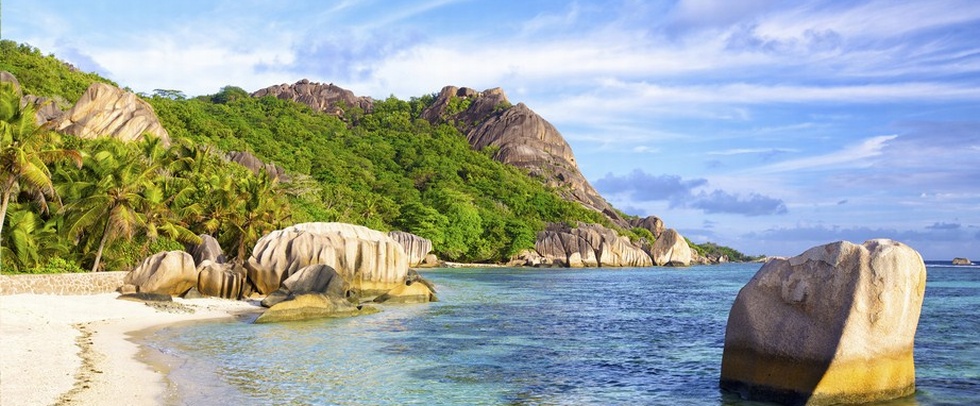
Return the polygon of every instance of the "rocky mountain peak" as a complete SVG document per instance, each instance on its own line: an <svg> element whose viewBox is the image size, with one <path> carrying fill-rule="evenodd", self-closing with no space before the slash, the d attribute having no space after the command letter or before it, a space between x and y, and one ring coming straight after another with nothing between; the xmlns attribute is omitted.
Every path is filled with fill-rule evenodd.
<svg viewBox="0 0 980 406"><path fill-rule="evenodd" d="M527 170L531 175L542 179L550 186L556 187L564 198L580 203L605 215L616 224L625 227L626 223L595 189L579 171L571 147L553 125L522 103L512 105L501 88L494 88L480 92L464 87L446 86L440 92L436 99L422 114L423 118L433 123L443 120L453 122L465 135L473 148L479 150L489 147L496 147L495 160Z"/></svg>
<svg viewBox="0 0 980 406"><path fill-rule="evenodd" d="M284 100L291 100L305 104L316 111L338 116L343 115L342 106L357 107L368 113L373 110L373 100L368 97L358 97L352 91L342 88L331 83L327 84L311 82L305 78L293 84L281 84L261 89L251 94L254 97L272 96Z"/></svg>

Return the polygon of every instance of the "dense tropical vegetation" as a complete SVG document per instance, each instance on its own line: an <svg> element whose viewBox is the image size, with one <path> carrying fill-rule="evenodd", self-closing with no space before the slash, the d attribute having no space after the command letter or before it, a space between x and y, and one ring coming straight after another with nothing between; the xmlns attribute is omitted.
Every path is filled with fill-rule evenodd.
<svg viewBox="0 0 980 406"><path fill-rule="evenodd" d="M363 225L380 230L403 230L431 239L440 258L461 261L500 261L534 244L536 233L548 222L593 222L611 225L599 214L558 197L556 193L521 171L490 159L494 151L473 152L463 135L451 124L431 124L419 115L435 99L431 94L405 101L392 97L375 103L371 113L347 108L343 118L316 112L304 105L271 97L254 98L241 88L228 85L215 94L187 99L181 91L160 89L141 97L150 102L172 139L169 145L154 137L132 144L109 139L83 140L37 127L31 106L21 106L12 86L0 89L0 121L3 127L0 164L3 204L0 216L0 266L4 272L35 272L127 269L149 254L198 242L201 233L215 236L229 256L244 261L257 238L284 225L309 221L338 221ZM51 98L62 108L70 107L93 81L112 83L94 74L84 73L29 46L0 40L0 69L14 73L25 93ZM253 172L227 158L228 151L245 151L285 169L285 177ZM645 229L619 230L634 238L653 238Z"/></svg>

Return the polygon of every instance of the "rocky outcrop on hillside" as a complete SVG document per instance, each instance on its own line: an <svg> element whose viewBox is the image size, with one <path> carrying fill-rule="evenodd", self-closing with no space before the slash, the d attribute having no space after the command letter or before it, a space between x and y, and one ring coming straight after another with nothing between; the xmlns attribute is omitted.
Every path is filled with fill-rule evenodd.
<svg viewBox="0 0 980 406"><path fill-rule="evenodd" d="M110 137L125 141L139 141L147 134L157 137L166 145L170 143L169 133L162 126L152 107L132 93L104 83L93 83L72 108L50 123L52 129L63 133L75 135L82 138L91 139L99 137Z"/></svg>
<svg viewBox="0 0 980 406"><path fill-rule="evenodd" d="M498 88L478 92L472 89L448 86L443 88L433 103L422 113L422 117L433 123L445 120L454 123L465 135L473 148L479 150L489 147L498 148L493 156L495 160L521 168L558 190L564 198L580 203L605 215L622 228L628 225L592 186L579 170L570 146L554 126L523 104L511 105L503 91Z"/></svg>
<svg viewBox="0 0 980 406"><path fill-rule="evenodd" d="M739 292L731 309L727 324L721 368L721 387L751 400L778 402L784 404L866 404L909 395L915 391L914 340L926 285L926 268L919 253L906 245L890 240L872 240L859 245L843 241L812 248L794 258L769 260Z"/></svg>
<svg viewBox="0 0 980 406"><path fill-rule="evenodd" d="M226 155L229 160L245 167L255 174L258 175L264 171L269 176L273 179L278 179L285 182L290 181L284 168L274 164L264 162L254 155L248 152L236 151L229 151Z"/></svg>
<svg viewBox="0 0 980 406"><path fill-rule="evenodd" d="M642 228L648 230L656 238L660 238L665 230L664 222L659 217L653 216L649 216L645 218L638 218L630 220L630 227L637 228Z"/></svg>
<svg viewBox="0 0 980 406"><path fill-rule="evenodd" d="M251 94L254 97L272 96L284 100L292 100L306 105L317 111L337 116L343 116L343 107L357 107L366 112L373 111L373 100L368 97L358 97L351 91L332 84L323 84L303 79L291 85L282 84L261 89Z"/></svg>
<svg viewBox="0 0 980 406"><path fill-rule="evenodd" d="M542 264L572 267L645 267L654 265L652 259L641 249L630 242L628 238L619 236L616 232L600 225L580 223L573 228L563 224L552 224L544 231L538 233L535 250L540 257L525 254L529 262L534 261L529 265Z"/></svg>
<svg viewBox="0 0 980 406"><path fill-rule="evenodd" d="M5 71L0 71L0 83L8 83L12 85L15 92L19 96L23 97L22 89L20 84L16 77L12 73Z"/></svg>
<svg viewBox="0 0 980 406"><path fill-rule="evenodd" d="M10 83L15 91L21 99L21 106L31 106L35 112L35 121L40 126L61 116L63 113L57 106L54 100L29 94L23 94L21 86L17 78L9 72L4 71L0 71L0 82L5 83Z"/></svg>

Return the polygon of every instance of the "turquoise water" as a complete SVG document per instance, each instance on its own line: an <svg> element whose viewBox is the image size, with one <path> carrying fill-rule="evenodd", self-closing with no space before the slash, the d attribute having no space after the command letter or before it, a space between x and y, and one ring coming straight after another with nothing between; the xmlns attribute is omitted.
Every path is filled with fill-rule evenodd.
<svg viewBox="0 0 980 406"><path fill-rule="evenodd" d="M434 270L422 273L438 285L441 302L424 305L388 306L382 313L357 318L257 326L241 322L200 324L162 329L146 343L177 361L169 377L178 393L168 401L173 404L428 405L596 405L621 404L682 405L760 405L720 392L717 386L728 311L737 293L758 269L759 264L728 264L708 267L576 270L495 269ZM943 405L974 404L980 401L980 302L980 268L930 267L925 301L916 338L917 394L888 405Z"/></svg>

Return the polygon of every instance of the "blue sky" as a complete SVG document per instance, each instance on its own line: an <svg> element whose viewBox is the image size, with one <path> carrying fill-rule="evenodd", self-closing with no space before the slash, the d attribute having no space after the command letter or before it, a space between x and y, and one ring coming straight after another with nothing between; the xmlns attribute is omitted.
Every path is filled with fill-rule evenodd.
<svg viewBox="0 0 980 406"><path fill-rule="evenodd" d="M857 1L682 0L678 1L311 1L101 1L7 0L2 3L2 38L28 43L135 90L178 89L189 95L210 94L229 84L251 90L301 79L338 84L360 95L407 98L433 92L448 84L482 89L501 86L513 103L523 102L554 124L572 145L583 174L616 206L630 214L656 215L694 241L723 243L750 254L795 255L812 246L839 240L898 239L919 250L926 259L980 258L980 4L973 0Z"/></svg>

